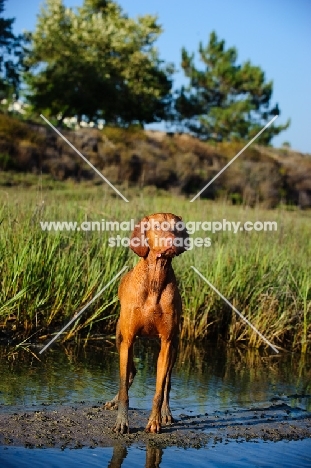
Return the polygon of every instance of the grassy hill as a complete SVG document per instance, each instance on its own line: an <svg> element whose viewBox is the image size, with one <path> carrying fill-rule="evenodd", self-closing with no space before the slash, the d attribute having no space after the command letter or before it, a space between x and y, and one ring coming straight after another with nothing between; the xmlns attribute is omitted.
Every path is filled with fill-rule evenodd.
<svg viewBox="0 0 311 468"><path fill-rule="evenodd" d="M235 156L244 145L240 143L222 143L214 144L203 142L186 134L169 134L162 132L145 131L139 128L122 129L108 127L101 131L97 129L87 128L76 130L61 129L61 131L76 148L114 184L140 187L151 186L188 195L195 194ZM282 203L297 205L303 208L311 207L311 155L299 153L288 148L277 149L252 145L203 193L202 197L212 199L225 198L233 203L253 206L258 203L267 208L273 208ZM20 174L46 175L46 180L64 181L69 179L79 182L86 180L103 183L96 173L81 159L69 145L50 128L42 124L22 122L6 115L0 114L0 184L6 186L19 184L26 180ZM37 184L37 177L27 177L26 184Z"/></svg>

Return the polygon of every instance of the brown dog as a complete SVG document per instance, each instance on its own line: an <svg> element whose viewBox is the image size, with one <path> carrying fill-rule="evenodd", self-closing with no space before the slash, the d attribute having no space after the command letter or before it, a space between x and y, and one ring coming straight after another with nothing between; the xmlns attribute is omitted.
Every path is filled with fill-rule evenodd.
<svg viewBox="0 0 311 468"><path fill-rule="evenodd" d="M182 308L180 296L171 262L173 257L178 255L186 250L185 241L188 235L181 218L169 213L157 213L144 218L136 227L131 238L131 248L138 255L142 257L134 269L125 275L120 284L118 293L121 305L120 317L117 325L116 338L117 349L120 355L120 383L119 392L114 399L106 404L105 408L118 407L118 411L116 423L114 430L121 433L129 432L128 411L129 402L128 390L132 383L136 372L133 360L133 347L136 336L142 335L149 336L158 336L161 341L161 349L158 357L156 387L152 410L146 429L148 432L159 433L161 429L161 424L170 424L173 420L169 405L170 382L172 369L176 359L180 318Z"/></svg>

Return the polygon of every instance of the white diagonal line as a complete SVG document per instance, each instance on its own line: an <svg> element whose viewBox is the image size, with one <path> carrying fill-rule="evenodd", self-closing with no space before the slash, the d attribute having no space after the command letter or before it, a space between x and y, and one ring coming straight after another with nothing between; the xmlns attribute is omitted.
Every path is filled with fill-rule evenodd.
<svg viewBox="0 0 311 468"><path fill-rule="evenodd" d="M58 333L54 336L50 342L45 345L43 349L38 354L42 354L63 332L65 330L90 306L103 292L105 290L126 270L129 267L125 266L124 266L122 270L116 275L106 284L104 288L102 288L100 292L94 296L95 297L76 314Z"/></svg>
<svg viewBox="0 0 311 468"><path fill-rule="evenodd" d="M62 135L57 128L52 125L46 117L41 114L40 113L40 117L44 119L47 124L68 144L92 169L117 193L124 201L129 202L125 197L97 168L93 166L83 154L77 150L73 144L69 142L67 138Z"/></svg>
<svg viewBox="0 0 311 468"><path fill-rule="evenodd" d="M210 282L193 266L190 267L210 286L227 304L245 321L262 339L272 348L274 352L279 353L279 352L275 347L251 322L245 317L227 300Z"/></svg>
<svg viewBox="0 0 311 468"><path fill-rule="evenodd" d="M214 182L235 160L244 152L246 148L252 144L271 124L275 121L278 116L279 115L275 115L265 126L262 130L258 132L256 136L233 158L232 158L226 166L218 172L214 178L203 187L195 197L190 200L190 202L192 202L198 198L202 192Z"/></svg>

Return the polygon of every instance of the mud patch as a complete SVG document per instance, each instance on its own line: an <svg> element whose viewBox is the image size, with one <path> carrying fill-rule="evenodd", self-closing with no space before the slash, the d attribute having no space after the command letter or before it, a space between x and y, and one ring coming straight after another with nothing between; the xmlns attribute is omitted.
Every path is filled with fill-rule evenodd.
<svg viewBox="0 0 311 468"><path fill-rule="evenodd" d="M88 406L80 404L73 407L65 406L49 409L42 407L30 411L4 412L0 415L0 445L8 445L43 448L52 447L62 448L103 447L115 446L120 444L129 446L133 443L159 447L177 446L185 448L190 447L204 447L209 441L220 442L235 439L242 441L257 439L276 441L284 439L291 440L297 440L311 437L311 414L298 408L292 408L285 404L277 404L262 408L256 408L233 412L216 412L211 415L191 415L183 414L177 415L177 420L173 425L163 427L163 432L157 435L145 433L144 429L149 415L147 411L130 409L129 416L131 430L129 435L117 435L111 430L115 423L116 411L105 410L100 406Z"/></svg>

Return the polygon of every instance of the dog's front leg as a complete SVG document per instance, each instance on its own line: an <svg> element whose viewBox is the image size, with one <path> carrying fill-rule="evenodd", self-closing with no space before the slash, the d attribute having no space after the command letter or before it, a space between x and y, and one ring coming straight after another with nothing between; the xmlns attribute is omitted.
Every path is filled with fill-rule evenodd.
<svg viewBox="0 0 311 468"><path fill-rule="evenodd" d="M165 382L164 390L162 407L161 409L162 425L167 425L171 424L175 422L170 410L169 403L169 395L171 387L171 378L172 370L176 360L177 354L177 350L178 344L176 338L173 342L172 350L170 358L170 363Z"/></svg>
<svg viewBox="0 0 311 468"><path fill-rule="evenodd" d="M118 407L118 412L115 426L114 431L122 434L129 433L128 408L129 404L128 392L129 384L130 364L133 359L133 343L126 341L122 341L120 345L120 376Z"/></svg>
<svg viewBox="0 0 311 468"><path fill-rule="evenodd" d="M161 409L163 401L164 389L170 365L172 353L172 342L162 339L161 342L161 348L158 359L157 366L156 393L153 400L153 404L152 411L147 424L146 429L147 432L156 433L160 433L161 429Z"/></svg>

